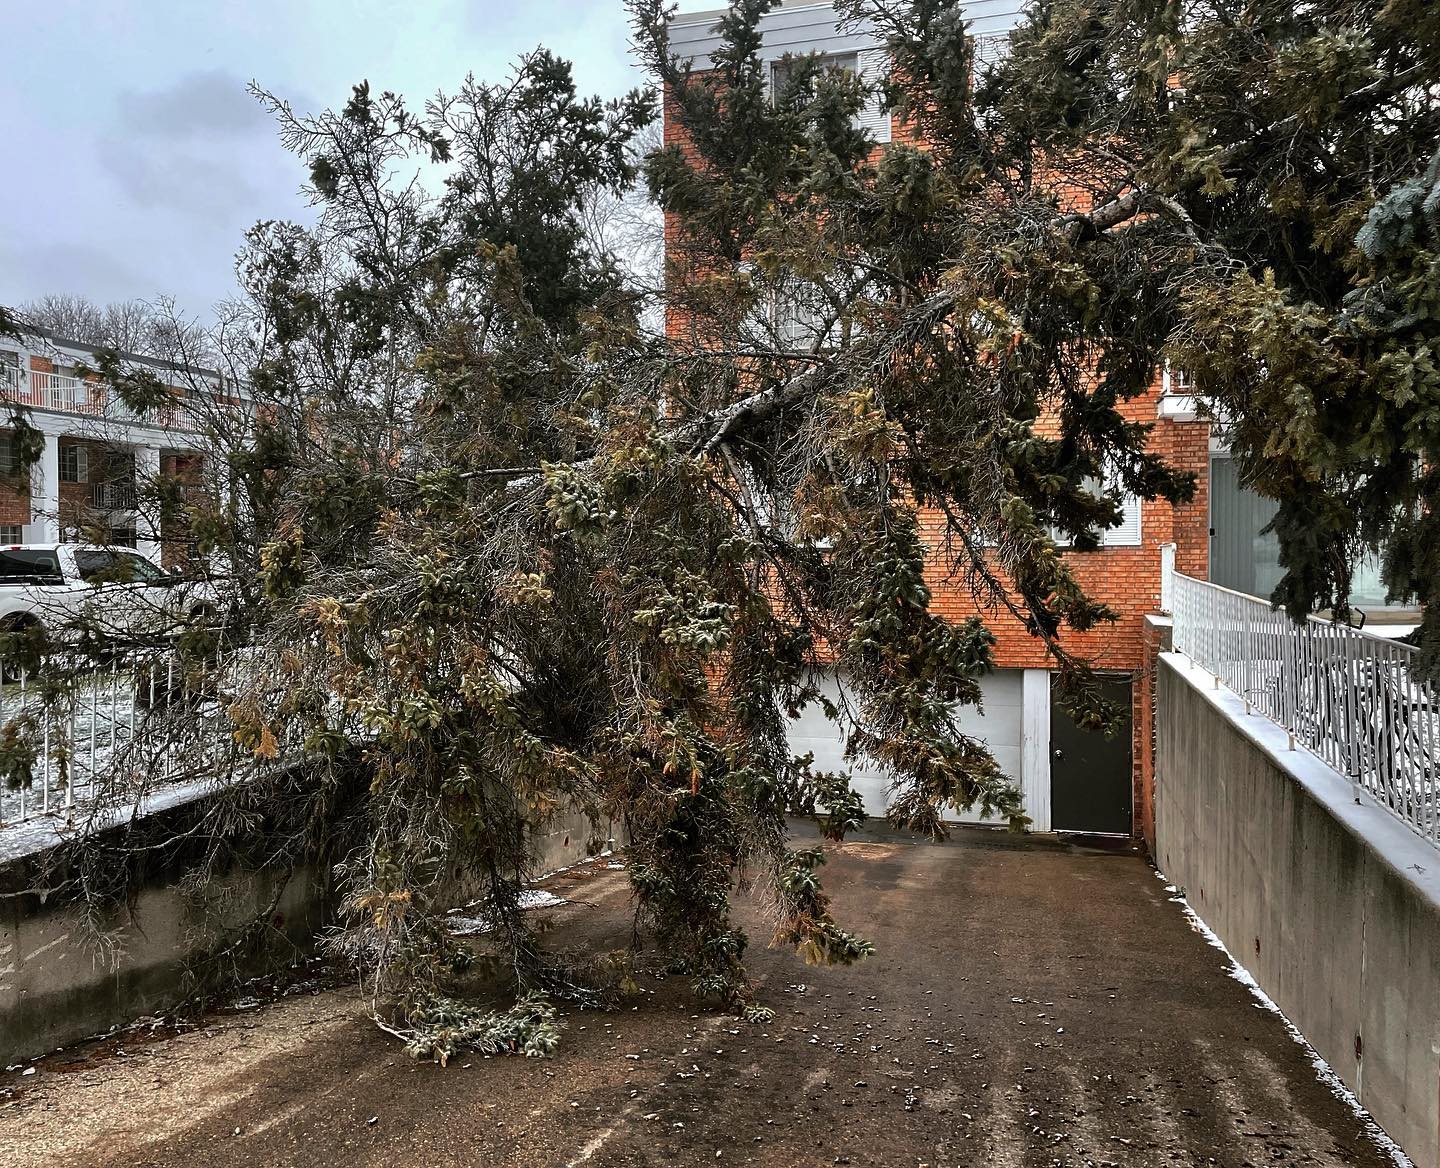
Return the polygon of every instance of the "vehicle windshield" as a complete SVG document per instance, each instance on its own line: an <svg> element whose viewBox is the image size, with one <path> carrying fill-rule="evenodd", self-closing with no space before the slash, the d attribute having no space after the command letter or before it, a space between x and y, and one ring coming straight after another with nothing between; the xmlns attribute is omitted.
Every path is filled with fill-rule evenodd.
<svg viewBox="0 0 1440 1168"><path fill-rule="evenodd" d="M133 552L121 550L78 549L74 552L77 572L83 581L94 584L139 582L146 583L167 579L167 574L147 559Z"/></svg>
<svg viewBox="0 0 1440 1168"><path fill-rule="evenodd" d="M131 579L145 582L170 579L169 574L151 561L135 552L120 550L115 553L118 566L123 570L128 571Z"/></svg>
<svg viewBox="0 0 1440 1168"><path fill-rule="evenodd" d="M53 550L27 549L0 549L0 583L7 582L27 581L60 582L62 577L57 553Z"/></svg>

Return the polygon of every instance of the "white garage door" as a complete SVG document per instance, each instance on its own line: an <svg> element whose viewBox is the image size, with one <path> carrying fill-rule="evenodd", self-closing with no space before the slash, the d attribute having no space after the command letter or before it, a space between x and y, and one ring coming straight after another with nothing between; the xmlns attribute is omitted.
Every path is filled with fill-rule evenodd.
<svg viewBox="0 0 1440 1168"><path fill-rule="evenodd" d="M999 670L981 679L984 714L968 706L961 711L957 722L963 732L986 742L1002 770L1019 786L1021 773L1022 711L1022 670ZM851 771L853 787L863 796L867 815L882 816L888 804L891 774L867 762L847 763L844 757L844 736L839 725L827 719L818 704L811 703L791 725L789 740L795 754L814 753L816 771ZM843 688L835 675L830 673L820 686L830 700L840 703ZM960 821L980 821L977 815L958 816Z"/></svg>

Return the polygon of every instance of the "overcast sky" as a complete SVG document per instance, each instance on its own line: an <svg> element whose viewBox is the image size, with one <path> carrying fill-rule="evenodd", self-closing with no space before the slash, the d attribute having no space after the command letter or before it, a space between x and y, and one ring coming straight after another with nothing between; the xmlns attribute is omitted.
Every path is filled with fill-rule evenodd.
<svg viewBox="0 0 1440 1168"><path fill-rule="evenodd" d="M487 80L502 76L517 55L542 43L573 62L581 91L614 96L645 81L627 53L629 31L621 0L40 0L0 5L5 57L0 70L0 109L7 110L6 159L0 163L0 304L14 304L48 293L75 293L103 301L173 295L186 312L202 316L232 288L231 261L245 230L260 218L304 218L303 169L279 145L271 122L244 90L251 78L305 110L344 104L353 83L368 77L373 88L394 90L417 102L441 88L453 89L468 70ZM720 5L689 0L686 11Z"/></svg>

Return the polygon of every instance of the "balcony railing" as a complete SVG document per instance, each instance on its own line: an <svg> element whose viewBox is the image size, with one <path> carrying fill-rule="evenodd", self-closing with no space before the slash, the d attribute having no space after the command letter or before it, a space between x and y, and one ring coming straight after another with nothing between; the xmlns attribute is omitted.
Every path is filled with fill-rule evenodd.
<svg viewBox="0 0 1440 1168"><path fill-rule="evenodd" d="M140 411L132 409L104 383L67 375L20 369L14 366L0 366L0 399L35 408L104 420L122 424L142 424L168 430L195 432L202 429L201 421L189 401L177 397L173 403Z"/></svg>
<svg viewBox="0 0 1440 1168"><path fill-rule="evenodd" d="M95 507L104 510L134 510L136 506L136 489L133 481L108 481L93 483L92 502Z"/></svg>
<svg viewBox="0 0 1440 1168"><path fill-rule="evenodd" d="M1308 749L1433 843L1440 844L1440 696L1415 674L1416 651L1409 646L1316 618L1297 625L1267 602L1174 572L1170 582L1174 621L1174 647L1246 701L1247 707L1289 730L1293 743Z"/></svg>

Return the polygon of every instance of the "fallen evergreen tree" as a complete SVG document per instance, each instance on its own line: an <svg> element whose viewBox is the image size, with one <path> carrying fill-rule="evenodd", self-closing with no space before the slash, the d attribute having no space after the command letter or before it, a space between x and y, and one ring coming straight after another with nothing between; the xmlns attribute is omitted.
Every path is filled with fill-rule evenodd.
<svg viewBox="0 0 1440 1168"><path fill-rule="evenodd" d="M1256 485L1281 501L1282 600L1294 614L1345 605L1352 566L1371 547L1386 546L1393 589L1430 600L1435 409L1437 14L1420 4L1047 3L1036 7L995 64L982 63L956 9L937 0L848 0L848 17L872 20L896 65L890 78L860 78L804 58L774 77L757 55L764 0L742 0L721 21L723 45L704 74L671 58L663 5L635 0L636 39L690 145L646 157L642 175L671 221L665 286L646 289L586 228L596 204L623 196L640 174L633 142L656 115L651 93L605 105L576 97L567 66L540 51L497 86L473 82L417 111L361 85L343 110L305 118L262 93L310 174L317 224L262 223L249 235L221 345L254 394L250 424L222 434L206 490L149 486L147 500L231 590L224 671L217 639L196 633L179 650L193 693L226 709L246 814L217 804L210 863L221 866L269 798L310 812L272 851L277 864L338 852L348 917L333 946L364 969L389 1026L420 1052L551 1048L551 1014L528 993L585 995L583 980L545 954L520 912L530 828L565 807L623 823L639 920L706 1001L739 1006L751 995L730 903L737 873L756 876L783 942L814 962L855 962L871 948L832 917L819 877L824 848L791 846L786 814L813 813L832 840L864 820L847 775L818 774L787 745L787 715L821 697L821 674L840 668L852 699L834 715L853 752L895 774L894 822L938 835L945 815L968 808L1026 823L1017 790L955 714L978 701L997 621L1015 621L1045 644L1077 717L1100 730L1116 721L1070 635L1114 618L1079 585L1055 538L1083 552L1120 519L1122 495L1180 503L1194 486L1155 455L1124 404L1149 391L1166 359L1193 370ZM448 996L471 951L446 935L444 894L458 874L481 883L491 948L522 1004L493 1016ZM855 116L878 93L927 142L874 148ZM977 615L949 624L930 608L936 573L965 581ZM156 387L115 367L110 376L138 402ZM643 326L658 298L670 320L666 334Z"/></svg>

